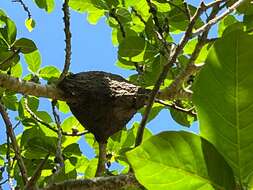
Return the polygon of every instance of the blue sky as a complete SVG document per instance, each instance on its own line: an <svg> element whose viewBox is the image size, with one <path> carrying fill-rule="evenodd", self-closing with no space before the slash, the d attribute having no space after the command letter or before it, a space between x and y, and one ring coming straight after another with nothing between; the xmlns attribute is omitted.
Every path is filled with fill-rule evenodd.
<svg viewBox="0 0 253 190"><path fill-rule="evenodd" d="M81 14L71 11L71 21L72 43L72 58L71 71L75 73L77 72L93 70L100 70L122 75L122 76L127 77L134 72L123 70L115 66L117 55L117 48L112 46L111 37L111 30L106 24L104 19L100 20L97 25L90 25L86 20L86 14ZM36 44L42 56L42 66L49 65L54 65L61 69L64 64L64 50L65 46L64 39L61 5L61 1L56 1L56 9L50 14L46 13L44 10L38 9L32 1L33 0L28 0L24 1L30 9L33 18L36 22L36 26L33 32L30 33L25 27L24 22L28 15L23 10L20 4L11 2L11 0L0 0L0 8L4 10L9 16L16 23L18 31L18 37L24 37L32 39ZM189 129L182 127L173 121L168 110L163 110L157 117L146 126L154 133L166 130L189 130L195 132L199 131L198 130L197 122ZM5 129L1 119L0 122L2 130L0 136L0 143L5 142ZM42 105L40 105L40 109L49 110L49 113L51 113L50 103L44 104ZM87 144L80 142L82 150L87 149ZM142 118L137 114L132 121L140 120ZM89 156L93 156L92 151ZM27 74L26 69L23 73ZM10 115L14 117L15 113ZM62 115L60 116L63 118L66 116Z"/></svg>

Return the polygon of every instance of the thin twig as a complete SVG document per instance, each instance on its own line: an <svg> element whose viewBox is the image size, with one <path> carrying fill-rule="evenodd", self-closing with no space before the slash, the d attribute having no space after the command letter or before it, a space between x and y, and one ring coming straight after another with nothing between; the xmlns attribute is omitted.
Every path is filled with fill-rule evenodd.
<svg viewBox="0 0 253 190"><path fill-rule="evenodd" d="M157 9L151 2L151 0L146 0L147 3L149 7L149 12L152 14L154 23L157 29L157 31L159 34L159 35L163 37L163 30L160 25L157 15Z"/></svg>
<svg viewBox="0 0 253 190"><path fill-rule="evenodd" d="M186 1L184 1L184 4L183 2L185 9L186 15L189 21L190 21L192 16L191 15L190 9Z"/></svg>
<svg viewBox="0 0 253 190"><path fill-rule="evenodd" d="M208 3L210 4L205 4L205 6L206 10L210 8L214 7L221 4L222 3L230 1L228 0L215 0L215 1Z"/></svg>
<svg viewBox="0 0 253 190"><path fill-rule="evenodd" d="M24 10L27 14L27 15L30 20L32 16L30 11L28 7L23 1L24 0L12 0L12 2L16 2L21 4Z"/></svg>
<svg viewBox="0 0 253 190"><path fill-rule="evenodd" d="M161 100L156 99L155 102L156 102L163 105L171 108L175 110L177 110L184 113L188 114L194 117L195 117L197 116L195 112L194 111L194 107L193 107L189 109L183 108L174 103L170 104L165 102Z"/></svg>
<svg viewBox="0 0 253 190"><path fill-rule="evenodd" d="M170 86L162 91L160 94L161 97L159 98L166 99L172 99L176 97L178 92L182 85L184 81L188 79L189 77L190 76L198 71L202 68L203 64L201 65L195 65L194 63L198 57L200 53L202 48L206 45L206 40L208 36L209 31L211 27L212 26L208 26L208 27L202 34L199 38L197 43L190 58L186 67L174 80ZM221 8L218 6L221 4L216 3L213 8L208 18L207 17L207 22L208 22L216 16Z"/></svg>
<svg viewBox="0 0 253 190"><path fill-rule="evenodd" d="M57 101L53 100L51 104L52 104L52 108L53 114L55 121L55 122L57 126L57 131L58 139L56 153L56 160L57 162L60 166L62 169L64 166L64 160L63 158L61 148L62 150L62 131L60 118L57 112L56 111L56 105Z"/></svg>
<svg viewBox="0 0 253 190"><path fill-rule="evenodd" d="M120 20L116 14L116 9L113 8L113 10L112 8L109 14L110 16L116 20L118 24L123 38L127 37L126 36L126 32L123 25Z"/></svg>
<svg viewBox="0 0 253 190"><path fill-rule="evenodd" d="M21 174L24 185L25 184L28 182L27 170L24 163L23 159L21 155L19 146L17 142L17 140L12 127L12 124L6 111L4 106L0 102L0 112L6 126L6 130L11 140L12 146L15 153L15 158L16 156L17 161Z"/></svg>
<svg viewBox="0 0 253 190"><path fill-rule="evenodd" d="M239 6L244 2L247 0L239 0L235 2L232 6L228 7L226 11L225 11L220 15L214 18L204 25L198 29L193 33L193 36L197 36L208 29L209 28L221 20L236 9Z"/></svg>
<svg viewBox="0 0 253 190"><path fill-rule="evenodd" d="M69 5L68 7L69 0L65 0L63 4L62 10L63 10L64 15L63 19L64 23L65 43L66 44L65 49L65 61L64 68L60 76L59 81L59 82L63 80L67 74L68 73L71 62L71 40L70 23L70 18Z"/></svg>
<svg viewBox="0 0 253 190"><path fill-rule="evenodd" d="M46 164L50 154L48 154L39 164L33 174L29 181L26 185L24 189L30 189L35 186L38 180L41 175L41 171L42 171L45 164Z"/></svg>
<svg viewBox="0 0 253 190"><path fill-rule="evenodd" d="M24 100L24 104L25 108L27 111L32 117L34 119L38 122L46 127L51 130L57 133L58 131L58 130L49 124L45 122L36 115L29 107L27 103L27 99L25 97ZM78 136L82 136L90 132L87 131L79 132L74 131L71 133L66 132L62 131L62 135L67 136L71 136L73 137Z"/></svg>
<svg viewBox="0 0 253 190"><path fill-rule="evenodd" d="M140 145L142 141L144 129L148 119L148 115L149 115L156 96L162 83L166 77L168 72L171 67L175 63L178 56L184 47L191 37L193 28L197 20L204 10L204 5L202 2L201 4L191 19L191 21L188 26L185 33L178 46L177 46L173 49L172 54L168 59L168 63L164 66L162 71L157 81L156 82L152 91L149 98L148 103L145 110L139 127L136 138L135 145L136 146Z"/></svg>
<svg viewBox="0 0 253 190"><path fill-rule="evenodd" d="M6 129L7 145L6 157L7 161L7 176L8 174L7 178L10 189L13 190L14 188L13 182L11 176L10 172L11 170L11 164L10 149L10 138Z"/></svg>
<svg viewBox="0 0 253 190"><path fill-rule="evenodd" d="M4 181L0 183L0 187L1 186L9 181L8 180L7 178L5 181L4 179Z"/></svg>

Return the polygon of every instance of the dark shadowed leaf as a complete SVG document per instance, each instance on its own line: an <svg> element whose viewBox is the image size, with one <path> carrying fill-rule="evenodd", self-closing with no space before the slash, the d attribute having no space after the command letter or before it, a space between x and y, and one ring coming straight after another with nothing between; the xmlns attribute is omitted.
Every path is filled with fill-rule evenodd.
<svg viewBox="0 0 253 190"><path fill-rule="evenodd" d="M145 40L143 38L135 36L131 36L129 37L125 37L127 38L123 39L119 45L119 47L118 54L123 57L133 57L139 54L144 50L145 46Z"/></svg>
<svg viewBox="0 0 253 190"><path fill-rule="evenodd" d="M21 52L25 54L30 53L36 50L37 50L37 48L35 44L32 40L25 38L20 38L22 39L18 39L17 42L16 40L13 46L17 49L20 49Z"/></svg>

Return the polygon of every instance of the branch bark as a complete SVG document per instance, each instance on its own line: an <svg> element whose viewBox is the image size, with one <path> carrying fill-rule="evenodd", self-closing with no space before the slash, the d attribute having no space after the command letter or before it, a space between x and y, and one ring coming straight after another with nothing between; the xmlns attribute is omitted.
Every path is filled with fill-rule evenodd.
<svg viewBox="0 0 253 190"><path fill-rule="evenodd" d="M84 190L82 189L89 190L104 190L119 189L123 187L128 188L126 187L140 188L142 187L138 182L135 177L131 174L127 174L129 175L121 175L105 177L100 177L92 179L74 180L70 180L59 183L54 184L46 188L40 190Z"/></svg>
<svg viewBox="0 0 253 190"><path fill-rule="evenodd" d="M25 166L24 162L22 158L19 146L17 142L17 140L12 127L12 124L6 111L4 106L0 103L0 114L1 114L3 119L6 126L6 130L11 140L12 146L14 150L15 156L17 160L18 165L21 173L22 179L24 184L27 184L28 181L27 170Z"/></svg>
<svg viewBox="0 0 253 190"><path fill-rule="evenodd" d="M66 101L67 100L64 95L64 92L61 90L52 85L43 85L32 82L27 81L17 78L9 76L10 75L0 73L0 87L19 93L26 95L31 95L39 97L44 97L53 99Z"/></svg>
<svg viewBox="0 0 253 190"><path fill-rule="evenodd" d="M247 0L239 0L237 1L231 6L227 8L227 10L217 17L216 17L212 19L207 23L200 28L196 30L193 34L193 36L196 36L207 30L212 26L221 20L225 17L232 12L243 3Z"/></svg>
<svg viewBox="0 0 253 190"><path fill-rule="evenodd" d="M69 0L65 0L63 4L62 10L63 10L64 15L63 19L64 23L65 43L65 62L64 67L59 79L59 82L64 79L68 72L71 62L71 40L70 23L70 18L69 5L68 7Z"/></svg>

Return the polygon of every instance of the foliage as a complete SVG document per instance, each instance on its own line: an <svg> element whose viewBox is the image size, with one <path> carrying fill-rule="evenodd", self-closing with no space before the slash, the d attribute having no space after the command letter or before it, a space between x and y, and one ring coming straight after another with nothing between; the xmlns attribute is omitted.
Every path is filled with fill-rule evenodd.
<svg viewBox="0 0 253 190"><path fill-rule="evenodd" d="M135 122L130 128L126 128L110 137L107 144L106 175L126 174L130 171L134 173L137 180L145 188L151 190L200 190L219 189L217 190L253 189L253 154L251 150L253 144L252 105L253 90L251 85L253 81L252 68L252 55L251 48L253 43L252 28L253 6L250 1L243 1L239 7L233 7L238 1L216 1L195 7L191 1L171 0L71 0L68 3L72 11L87 15L87 21L91 24L96 24L101 18L105 18L107 24L112 30L112 44L118 48L117 66L124 69L137 71L127 79L134 84L149 89L158 89L155 93L157 98L138 111L149 122L157 116L161 110L165 109L169 111L174 120L183 127L190 127L194 121L199 120L200 134L168 131L155 135L145 128L142 144L136 147L136 139L140 138L139 128L143 128L143 119L141 123ZM55 112L49 115L48 110L40 110L40 105L47 100L29 95L19 95L11 89L0 88L1 104L9 111L17 113L16 121L23 126L23 131L16 136L17 144L21 151L20 157L26 167L28 178L34 176L39 165L45 161L35 181L40 188L56 182L60 182L70 179L91 178L95 176L98 161L98 157L88 159L86 153L82 153L79 146L85 140L97 155L99 150L98 145L93 135L88 133L83 133L83 137L77 134L84 131L85 126L81 125L74 116L69 116L70 111L65 101L57 101L56 107L66 118L60 125ZM23 37L17 38L17 29L16 24L11 18L11 12L0 11L0 73L38 84L46 84L54 86L61 73L58 68L52 65L42 66L42 57L35 43L30 39ZM0 179L4 182L8 172L8 178L13 179L17 187L24 188L24 181L16 148L8 132L8 141L0 146ZM48 13L61 10L54 10L54 0L34 0L37 7L44 10ZM31 33L35 26L36 19L28 16L24 24ZM112 163L116 163L123 167L122 171L109 169ZM224 9L234 11L219 17ZM22 72L26 67L29 73L24 77ZM58 158L59 146L59 141L62 158ZM213 23L218 27L217 31L211 28ZM28 8L24 4L24 9L29 12ZM149 114L147 106L151 105ZM183 36L180 42L178 36ZM204 18L204 12L208 18ZM209 29L212 35L208 35Z"/></svg>

